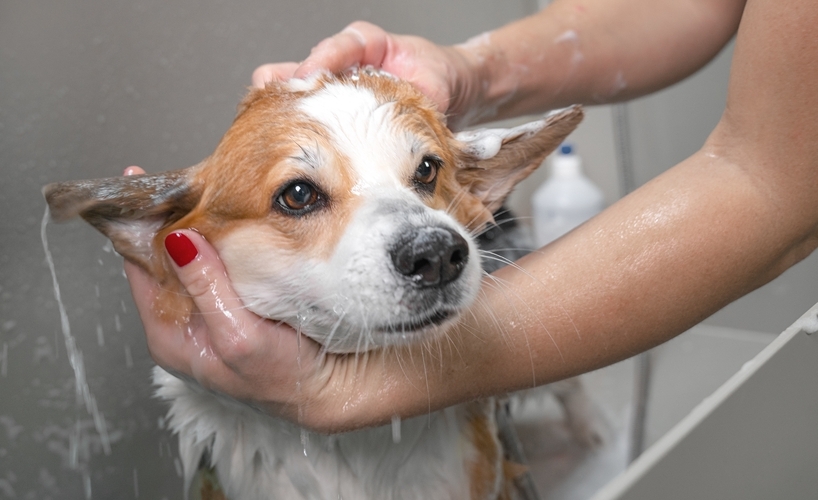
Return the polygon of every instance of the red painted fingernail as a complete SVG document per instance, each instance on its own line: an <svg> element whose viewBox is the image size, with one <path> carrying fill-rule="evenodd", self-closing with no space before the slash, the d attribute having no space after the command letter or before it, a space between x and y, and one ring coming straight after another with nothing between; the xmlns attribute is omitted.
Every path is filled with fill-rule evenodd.
<svg viewBox="0 0 818 500"><path fill-rule="evenodd" d="M179 267L183 267L192 261L198 255L198 251L190 239L182 233L175 232L169 234L164 241L165 248L173 260Z"/></svg>

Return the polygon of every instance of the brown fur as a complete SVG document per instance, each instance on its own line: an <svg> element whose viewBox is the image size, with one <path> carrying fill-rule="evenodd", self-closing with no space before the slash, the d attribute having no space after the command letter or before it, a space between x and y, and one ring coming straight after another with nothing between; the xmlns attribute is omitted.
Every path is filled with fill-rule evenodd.
<svg viewBox="0 0 818 500"><path fill-rule="evenodd" d="M495 498L499 483L503 479L501 475L502 453L501 445L497 436L497 429L492 417L494 410L494 400L483 401L470 403L467 409L469 413L468 420L469 429L471 433L472 442L478 453L471 461L468 468L471 480L470 485L471 500L486 500Z"/></svg>

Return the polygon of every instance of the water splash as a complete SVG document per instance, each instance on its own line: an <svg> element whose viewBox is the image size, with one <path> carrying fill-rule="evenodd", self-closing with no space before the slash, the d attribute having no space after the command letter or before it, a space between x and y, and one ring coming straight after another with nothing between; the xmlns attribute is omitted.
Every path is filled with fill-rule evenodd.
<svg viewBox="0 0 818 500"><path fill-rule="evenodd" d="M8 352L8 345L5 341L0 352L0 377L7 377Z"/></svg>
<svg viewBox="0 0 818 500"><path fill-rule="evenodd" d="M397 415L392 415L392 437L393 443L398 444L401 440L401 418Z"/></svg>
<svg viewBox="0 0 818 500"><path fill-rule="evenodd" d="M130 346L129 345L125 345L124 347L126 366L129 370L130 369L132 368L134 364Z"/></svg>
<svg viewBox="0 0 818 500"><path fill-rule="evenodd" d="M307 429L301 428L300 433L300 439L303 451L303 453L304 457L308 457L307 446L308 448L309 441L309 437Z"/></svg>
<svg viewBox="0 0 818 500"><path fill-rule="evenodd" d="M92 496L91 480L90 475L87 471L83 471L83 483L85 494L86 500L91 500Z"/></svg>
<svg viewBox="0 0 818 500"><path fill-rule="evenodd" d="M97 341L99 346L102 347L105 345L104 334L104 332L101 324L99 322L96 327Z"/></svg>
<svg viewBox="0 0 818 500"><path fill-rule="evenodd" d="M55 299L59 309L61 328L69 363L74 373L77 404L83 404L87 412L92 418L95 429L99 436L103 451L108 456L111 452L111 443L106 424L103 414L99 411L96 400L88 385L84 365L83 355L77 346L71 331L67 312L62 299L53 258L49 249L46 229L50 214L48 207L46 208L41 225L41 238L46 259L52 279ZM80 419L77 420L76 434L68 441L72 451L78 450L78 444L81 440L84 430L80 425ZM90 477L87 472L83 473L83 481L85 488L86 498L91 498L91 488ZM70 462L73 467L78 467L77 453L70 453L71 458Z"/></svg>

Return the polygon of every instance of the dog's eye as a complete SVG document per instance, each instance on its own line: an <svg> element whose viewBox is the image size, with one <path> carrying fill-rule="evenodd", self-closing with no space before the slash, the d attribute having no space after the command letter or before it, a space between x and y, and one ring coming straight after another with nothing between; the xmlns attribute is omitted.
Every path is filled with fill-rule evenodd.
<svg viewBox="0 0 818 500"><path fill-rule="evenodd" d="M321 199L318 189L309 183L304 181L297 181L287 185L276 200L279 206L289 212L298 214L305 213L315 207Z"/></svg>
<svg viewBox="0 0 818 500"><path fill-rule="evenodd" d="M437 178L438 171L442 164L441 160L432 156L425 156L420 163L415 171L414 178L415 183L420 185L431 186Z"/></svg>

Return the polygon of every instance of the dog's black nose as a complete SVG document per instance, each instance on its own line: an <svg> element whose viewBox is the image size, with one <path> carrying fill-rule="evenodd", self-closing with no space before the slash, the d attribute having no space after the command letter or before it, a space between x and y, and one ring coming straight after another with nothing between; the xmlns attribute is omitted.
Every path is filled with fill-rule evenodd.
<svg viewBox="0 0 818 500"><path fill-rule="evenodd" d="M456 232L450 229L441 227L428 227L414 230L404 237L390 252L394 266L398 273L407 277L419 286L427 287L444 285L456 279L468 262L469 254L469 247L465 239Z"/></svg>

